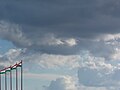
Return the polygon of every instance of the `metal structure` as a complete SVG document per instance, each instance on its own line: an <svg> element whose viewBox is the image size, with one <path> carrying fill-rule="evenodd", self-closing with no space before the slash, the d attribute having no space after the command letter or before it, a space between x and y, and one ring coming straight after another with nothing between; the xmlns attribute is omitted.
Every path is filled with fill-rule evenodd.
<svg viewBox="0 0 120 90"><path fill-rule="evenodd" d="M16 90L14 89L19 90L23 90L23 74L22 61L20 61L20 62L15 64L15 65L9 67L3 68L5 69L0 70L0 90Z"/></svg>

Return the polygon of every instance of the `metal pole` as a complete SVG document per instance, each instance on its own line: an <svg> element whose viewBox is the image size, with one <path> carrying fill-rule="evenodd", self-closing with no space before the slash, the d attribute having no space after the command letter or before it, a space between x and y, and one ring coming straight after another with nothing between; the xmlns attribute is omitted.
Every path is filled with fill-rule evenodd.
<svg viewBox="0 0 120 90"><path fill-rule="evenodd" d="M16 68L16 90L18 90L18 78L17 67Z"/></svg>
<svg viewBox="0 0 120 90"><path fill-rule="evenodd" d="M7 80L6 69L5 72L5 90L7 90Z"/></svg>
<svg viewBox="0 0 120 90"><path fill-rule="evenodd" d="M22 61L21 62L21 90L23 90L23 72Z"/></svg>
<svg viewBox="0 0 120 90"><path fill-rule="evenodd" d="M2 90L1 83L1 71L0 74L0 90Z"/></svg>
<svg viewBox="0 0 120 90"><path fill-rule="evenodd" d="M10 90L12 90L12 67L10 67Z"/></svg>

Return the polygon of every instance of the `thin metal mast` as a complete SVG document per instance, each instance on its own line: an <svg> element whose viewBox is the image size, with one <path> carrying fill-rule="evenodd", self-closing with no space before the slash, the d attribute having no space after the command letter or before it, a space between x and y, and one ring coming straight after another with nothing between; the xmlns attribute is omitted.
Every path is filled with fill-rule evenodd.
<svg viewBox="0 0 120 90"><path fill-rule="evenodd" d="M0 73L0 90L2 90L1 83L1 70Z"/></svg>
<svg viewBox="0 0 120 90"><path fill-rule="evenodd" d="M17 66L16 69L16 90L18 90L18 77Z"/></svg>
<svg viewBox="0 0 120 90"><path fill-rule="evenodd" d="M7 78L6 69L5 72L5 90L7 90Z"/></svg>
<svg viewBox="0 0 120 90"><path fill-rule="evenodd" d="M12 67L10 65L10 90L12 90Z"/></svg>
<svg viewBox="0 0 120 90"><path fill-rule="evenodd" d="M21 63L21 90L23 90L23 71L22 60Z"/></svg>

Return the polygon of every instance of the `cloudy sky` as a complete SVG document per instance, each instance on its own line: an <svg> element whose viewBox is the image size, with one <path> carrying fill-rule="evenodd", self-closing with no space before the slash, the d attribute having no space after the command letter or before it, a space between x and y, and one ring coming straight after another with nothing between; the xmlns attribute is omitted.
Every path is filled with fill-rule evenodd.
<svg viewBox="0 0 120 90"><path fill-rule="evenodd" d="M120 0L0 0L0 68L6 67L19 61L23 59L24 65L24 89L29 90L119 90L120 88L120 11L119 13L120 7Z"/></svg>

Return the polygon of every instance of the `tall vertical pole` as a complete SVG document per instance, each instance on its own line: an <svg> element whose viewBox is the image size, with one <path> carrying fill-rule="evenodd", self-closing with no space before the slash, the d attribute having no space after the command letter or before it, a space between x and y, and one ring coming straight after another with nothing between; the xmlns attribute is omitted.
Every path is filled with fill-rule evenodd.
<svg viewBox="0 0 120 90"><path fill-rule="evenodd" d="M7 90L7 78L6 69L5 72L5 90Z"/></svg>
<svg viewBox="0 0 120 90"><path fill-rule="evenodd" d="M10 90L12 90L12 67L10 65Z"/></svg>
<svg viewBox="0 0 120 90"><path fill-rule="evenodd" d="M23 71L22 60L21 63L21 90L23 90Z"/></svg>
<svg viewBox="0 0 120 90"><path fill-rule="evenodd" d="M17 66L16 69L16 90L18 90L18 77Z"/></svg>
<svg viewBox="0 0 120 90"><path fill-rule="evenodd" d="M0 90L2 90L1 83L1 70L0 73Z"/></svg>

